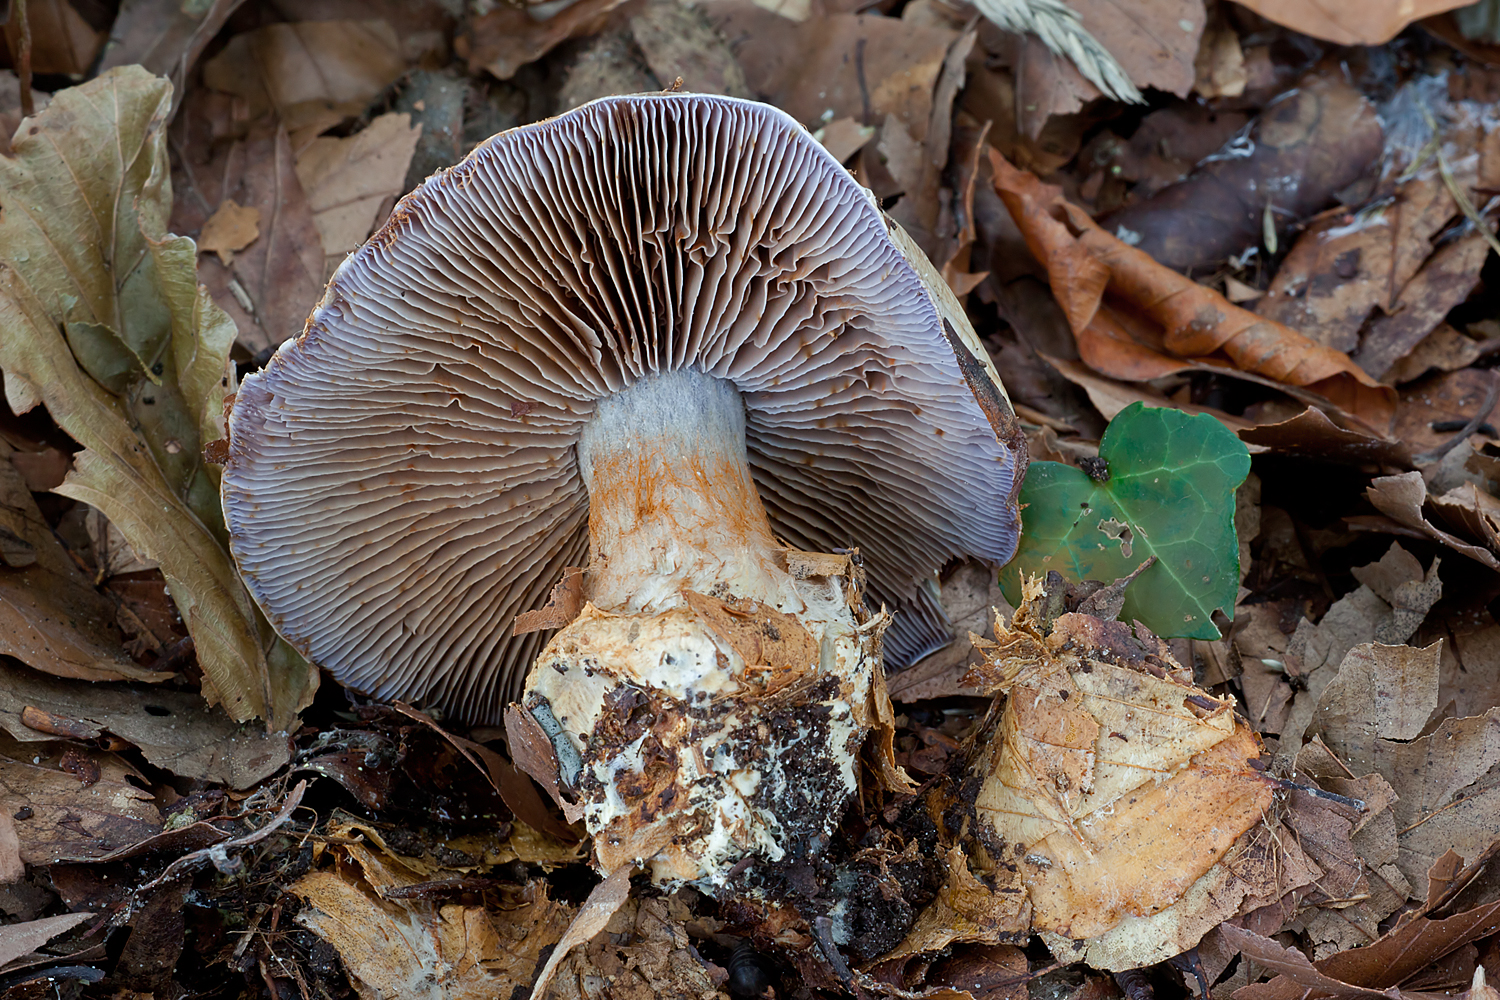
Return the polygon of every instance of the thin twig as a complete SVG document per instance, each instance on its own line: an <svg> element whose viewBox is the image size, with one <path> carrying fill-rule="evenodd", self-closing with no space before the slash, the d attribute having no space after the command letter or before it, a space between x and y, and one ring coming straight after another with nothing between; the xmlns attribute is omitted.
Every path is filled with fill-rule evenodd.
<svg viewBox="0 0 1500 1000"><path fill-rule="evenodd" d="M300 803L307 786L305 778L294 787L277 813L266 824L246 835L228 840L184 855L176 859L155 879L135 891L137 897L187 870L205 862L213 862L216 866L227 864L227 850L253 845L269 836L285 823Z"/></svg>

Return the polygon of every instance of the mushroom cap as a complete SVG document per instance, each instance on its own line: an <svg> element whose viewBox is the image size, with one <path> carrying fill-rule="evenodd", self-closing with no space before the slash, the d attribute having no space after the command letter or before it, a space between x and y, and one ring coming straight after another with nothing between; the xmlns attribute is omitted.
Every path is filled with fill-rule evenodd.
<svg viewBox="0 0 1500 1000"><path fill-rule="evenodd" d="M955 556L1006 562L1016 548L1024 447L994 369L941 278L842 167L789 115L754 102L692 94L604 99L544 122L501 133L403 199L381 231L339 267L302 334L282 345L265 369L244 379L230 416L230 456L221 485L232 550L252 594L285 639L348 685L380 698L414 700L478 722L497 723L548 635L510 635L516 615L539 606L567 566L588 564L588 499L574 445L597 400L653 373L689 366L734 383L744 398L751 473L779 538L809 552L858 546L867 563L870 601L898 612L885 641L886 662L898 669L950 640L936 595L936 571Z"/></svg>

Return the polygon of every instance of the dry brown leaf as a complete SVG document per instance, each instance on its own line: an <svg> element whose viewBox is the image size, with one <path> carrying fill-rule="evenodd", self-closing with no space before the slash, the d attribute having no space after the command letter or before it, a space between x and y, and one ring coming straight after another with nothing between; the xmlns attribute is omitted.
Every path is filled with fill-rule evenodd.
<svg viewBox="0 0 1500 1000"><path fill-rule="evenodd" d="M1068 5L1078 13L1083 25L1115 57L1135 85L1142 90L1150 87L1184 97L1192 90L1195 78L1195 61L1207 20L1203 0L1072 0Z"/></svg>
<svg viewBox="0 0 1500 1000"><path fill-rule="evenodd" d="M965 80L965 63L977 39L977 29L969 28L954 41L947 51L933 91L929 122L926 129L919 169L914 177L903 179L904 197L889 213L922 250L929 260L940 263L940 217L945 207L951 191L943 186L949 159L953 124L953 103ZM887 125L894 121L888 116Z"/></svg>
<svg viewBox="0 0 1500 1000"><path fill-rule="evenodd" d="M76 912L0 926L0 968L35 950L94 916L91 912Z"/></svg>
<svg viewBox="0 0 1500 1000"><path fill-rule="evenodd" d="M591 34L601 28L609 15L624 0L578 0L549 18L537 20L522 7L503 4L474 19L469 31L455 40L455 52L467 61L471 74L485 70L500 80L509 80L522 66L537 60L567 39Z"/></svg>
<svg viewBox="0 0 1500 1000"><path fill-rule="evenodd" d="M1127 235L1133 245L1169 267L1180 270L1211 270L1226 258L1262 244L1268 202L1279 234L1289 237L1293 225L1322 210L1335 194L1362 177L1383 152L1382 130L1374 105L1335 67L1306 76L1267 105L1249 129L1199 165L1187 179L1099 219L1107 232Z"/></svg>
<svg viewBox="0 0 1500 1000"><path fill-rule="evenodd" d="M245 99L249 108L243 117L253 121L273 111L291 134L309 128L314 136L346 117L357 114L407 68L395 30L384 20L347 21L281 22L232 37L224 49L203 65L203 79L207 87Z"/></svg>
<svg viewBox="0 0 1500 1000"><path fill-rule="evenodd" d="M948 696L972 696L976 693L959 682L979 660L979 655L969 637L971 633L989 641L994 639L993 629L996 612L1009 617L1013 610L999 589L997 573L985 564L970 559L943 577L940 588L940 603L949 620L954 642L888 678L888 689L892 699L899 702L913 702Z"/></svg>
<svg viewBox="0 0 1500 1000"><path fill-rule="evenodd" d="M1314 394L1382 434L1389 426L1395 407L1395 392L1380 385L1342 353L1313 342L1301 334L1231 304L1219 294L1166 267L1102 229L1080 209L1064 200L1060 190L1012 167L993 151L994 184L1038 260L1047 268L1051 284L1079 342L1080 355L1097 372L1129 380L1145 380L1204 364L1265 379L1292 391ZM1104 287L1143 314L1137 317L1103 304Z"/></svg>
<svg viewBox="0 0 1500 1000"><path fill-rule="evenodd" d="M1323 691L1333 681L1351 649L1377 640L1391 644L1403 643L1414 633L1442 592L1435 564L1425 575L1419 563L1395 543L1377 563L1355 570L1367 581L1335 602L1317 625L1302 620L1287 646L1284 656L1286 674L1296 678L1299 690L1280 732L1284 754L1294 755L1310 725L1314 722Z"/></svg>
<svg viewBox="0 0 1500 1000"><path fill-rule="evenodd" d="M1500 627L1488 615L1476 616L1461 614L1450 617L1439 634L1446 634L1438 702L1448 716L1460 718L1481 714L1490 707L1500 703Z"/></svg>
<svg viewBox="0 0 1500 1000"><path fill-rule="evenodd" d="M1082 75L1071 60L1054 52L1035 34L1018 35L1007 33L1002 60L1012 68L1016 128L1019 136L1031 143L1041 143L1050 123L1073 116L1102 95L1101 91ZM1057 167L1069 157L1063 155Z"/></svg>
<svg viewBox="0 0 1500 1000"><path fill-rule="evenodd" d="M543 881L530 886L531 899L497 919L481 906L429 903L418 900L382 898L364 880L340 870L311 872L289 888L307 903L295 920L335 947L359 996L368 1000L393 997L490 1000L508 996L530 984L543 951L559 939L569 907L548 898ZM380 887L388 889L418 883L418 877L381 864L366 852L360 871L383 881Z"/></svg>
<svg viewBox="0 0 1500 1000"><path fill-rule="evenodd" d="M1178 409L1188 413L1211 415L1237 434L1254 430L1255 426L1252 422L1212 408L1186 403L1179 403L1157 392L1148 385L1122 382L1099 375L1082 363L1043 355L1044 359L1070 381L1084 390L1095 407L1107 421L1132 403L1139 402L1146 406ZM1247 444L1252 454L1268 450L1259 444Z"/></svg>
<svg viewBox="0 0 1500 1000"><path fill-rule="evenodd" d="M978 816L1007 847L996 863L1017 865L1032 899L1034 928L1076 941L1098 939L1133 918L1151 918L1177 903L1262 817L1272 800L1272 786L1246 763L1261 752L1256 734L1237 722L1232 703L1218 701L1172 675L1181 670L1158 639L1131 636L1128 626L1073 613L1057 618L1050 636L1043 638L1024 607L1008 625L996 622L996 643L980 645L986 662L973 672L971 681L1008 694L999 729L979 769L984 778L975 805ZM1226 913L1201 925L1185 919L1197 911L1175 914L1182 937L1133 926L1101 948L1100 960L1125 968L1158 962L1190 946ZM1041 593L1033 580L1025 590L1028 601ZM1205 906L1215 893L1205 888L1201 902Z"/></svg>
<svg viewBox="0 0 1500 1000"><path fill-rule="evenodd" d="M142 789L148 783L144 776L115 755L54 742L44 745L22 744L0 734L0 810L12 816L29 808L28 818L15 821L21 859L28 865L47 865L69 860L92 860L144 840L161 831L161 818L150 793Z"/></svg>
<svg viewBox="0 0 1500 1000"><path fill-rule="evenodd" d="M235 253L243 249L258 238L261 210L254 206L242 206L231 198L226 198L204 224L196 241L199 252L215 252L226 267L232 262Z"/></svg>
<svg viewBox="0 0 1500 1000"><path fill-rule="evenodd" d="M296 172L311 209L325 255L325 271L329 272L367 238L378 222L382 203L392 203L402 190L408 168L421 133L421 125L411 126L410 114L393 112L377 117L361 132L345 138L321 137L313 140L296 158Z"/></svg>
<svg viewBox="0 0 1500 1000"><path fill-rule="evenodd" d="M1399 360L1387 373L1386 380L1392 384L1401 385L1419 379L1431 371L1452 372L1466 368L1482 355L1483 350L1479 342L1460 332L1445 322L1441 322L1404 357Z"/></svg>
<svg viewBox="0 0 1500 1000"><path fill-rule="evenodd" d="M167 675L140 668L122 652L114 604L98 592L60 544L45 521L23 479L10 462L0 458L0 536L7 540L6 554L0 567L0 651L44 672L78 680L165 680Z"/></svg>
<svg viewBox="0 0 1500 1000"><path fill-rule="evenodd" d="M842 117L829 122L818 134L818 139L835 159L842 163L846 162L869 142L876 130L872 127L863 125L851 117Z"/></svg>
<svg viewBox="0 0 1500 1000"><path fill-rule="evenodd" d="M1439 248L1410 282L1402 288L1390 315L1377 318L1366 329L1359 350L1354 353L1353 359L1373 376L1384 379L1393 367L1435 329L1452 308L1464 301L1478 284L1480 268L1490 250L1483 235L1474 233Z"/></svg>
<svg viewBox="0 0 1500 1000"><path fill-rule="evenodd" d="M1365 492L1374 506L1397 523L1429 537L1491 569L1500 570L1500 559L1488 548L1469 543L1433 525L1424 515L1422 509L1429 498L1426 484L1420 472L1411 472L1400 475L1380 477L1373 480Z"/></svg>
<svg viewBox="0 0 1500 1000"><path fill-rule="evenodd" d="M1341 427L1334 423L1320 409L1309 407L1296 416L1273 423L1261 424L1239 431L1239 436L1251 449L1260 448L1310 458L1355 463L1374 462L1387 465L1402 465L1409 461L1411 451L1399 437L1383 438Z"/></svg>
<svg viewBox="0 0 1500 1000"><path fill-rule="evenodd" d="M235 789L249 788L287 764L292 753L287 735L270 735L260 726L236 724L220 709L209 707L193 692L105 685L81 685L53 679L0 663L0 726L22 743L38 743L53 737L25 724L22 712L33 706L67 721L71 739L94 740L107 733L137 747L148 762L183 778L224 783Z"/></svg>
<svg viewBox="0 0 1500 1000"><path fill-rule="evenodd" d="M1434 732L1410 743L1377 743L1377 770L1387 779L1399 797L1394 807L1399 847L1397 865L1412 884L1416 895L1423 895L1426 872L1446 851L1453 850L1468 858L1475 858L1500 839L1500 787L1490 769L1500 762L1500 706L1478 717L1445 720Z"/></svg>
<svg viewBox="0 0 1500 1000"><path fill-rule="evenodd" d="M1349 353L1359 346L1360 329L1375 306L1386 301L1390 291L1394 237L1391 212L1382 205L1348 217L1329 215L1315 221L1293 245L1255 309L1259 315L1292 328L1333 349Z"/></svg>
<svg viewBox="0 0 1500 1000"><path fill-rule="evenodd" d="M1356 5L1333 0L1236 0L1241 4L1270 20L1310 36L1341 45L1379 45L1388 41L1414 21L1463 6L1471 0L1366 0Z"/></svg>
<svg viewBox="0 0 1500 1000"><path fill-rule="evenodd" d="M160 2L156 0L122 0L111 30L108 45L98 68L100 72L115 66L140 64L154 74L168 77L173 85L174 109L180 105L186 92L187 75L203 51L244 0L211 0L189 4Z"/></svg>
<svg viewBox="0 0 1500 1000"><path fill-rule="evenodd" d="M29 0L27 9L31 46L31 66L33 73L79 75L88 71L105 40L104 33L96 31L67 0ZM10 53L20 52L18 18L9 17L4 25L5 39Z"/></svg>
<svg viewBox="0 0 1500 1000"><path fill-rule="evenodd" d="M243 137L224 143L212 134L216 103L203 90L190 95L177 122L181 154L174 159L174 200L171 223L176 232L199 233L215 207L228 198L260 212L262 233L226 266L216 258L199 258L199 277L218 303L236 322L239 341L253 354L267 352L301 331L323 287L324 251L304 192L296 175L291 141L285 129L270 116L252 125Z"/></svg>
<svg viewBox="0 0 1500 1000"><path fill-rule="evenodd" d="M932 117L933 95L947 53L960 32L876 15L833 14L813 17L799 24L745 0L721 0L709 6L708 12L733 49L751 90L814 130L834 118L849 117L864 125L877 126L892 114L917 143L925 142Z"/></svg>
<svg viewBox="0 0 1500 1000"><path fill-rule="evenodd" d="M86 507L84 522L88 535L96 569L96 579L107 579L116 575L143 572L160 568L157 561L143 558L131 546L120 530L95 508Z"/></svg>
<svg viewBox="0 0 1500 1000"><path fill-rule="evenodd" d="M1315 722L1307 735L1317 735L1356 774L1367 774L1374 768L1377 740L1411 740L1420 735L1437 706L1438 674L1441 656L1439 643L1420 650L1406 646L1375 643L1359 645L1347 653L1337 675L1320 696Z"/></svg>
<svg viewBox="0 0 1500 1000"><path fill-rule="evenodd" d="M1472 859L1500 838L1500 789L1487 771L1500 761L1500 707L1473 718L1446 720L1428 735L1422 736L1438 706L1440 655L1437 645L1421 650L1379 644L1355 646L1345 657L1335 680L1323 689L1312 731L1317 733L1332 754L1356 775L1379 774L1397 796L1392 807L1398 848L1394 863L1420 897L1425 886L1425 872L1449 848Z"/></svg>
<svg viewBox="0 0 1500 1000"><path fill-rule="evenodd" d="M640 48L651 71L663 85L669 86L680 77L685 91L743 98L751 97L743 72L730 49L700 7L685 5L676 0L651 0L642 12L629 19L630 31Z"/></svg>
<svg viewBox="0 0 1500 1000"><path fill-rule="evenodd" d="M1235 1000L1298 1000L1302 998L1334 997L1338 1000L1391 1000L1395 989L1425 967L1466 944L1494 932L1500 903L1492 903L1440 920L1421 915L1400 923L1371 945L1339 953L1312 963L1300 952L1242 928L1226 925L1221 930L1227 939L1249 957L1279 975L1269 983L1252 984L1234 992ZM1423 998L1442 994L1415 994Z"/></svg>

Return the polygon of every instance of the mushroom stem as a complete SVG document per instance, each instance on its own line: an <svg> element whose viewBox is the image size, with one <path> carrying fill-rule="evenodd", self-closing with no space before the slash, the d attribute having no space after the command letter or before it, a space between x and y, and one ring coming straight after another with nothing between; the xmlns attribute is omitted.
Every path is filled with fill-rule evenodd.
<svg viewBox="0 0 1500 1000"><path fill-rule="evenodd" d="M589 493L591 561L585 580L586 596L598 608L618 613L659 612L681 604L683 591L751 598L792 613L802 609L749 470L745 439L745 409L739 392L731 382L687 368L650 376L600 401L578 442L578 462Z"/></svg>

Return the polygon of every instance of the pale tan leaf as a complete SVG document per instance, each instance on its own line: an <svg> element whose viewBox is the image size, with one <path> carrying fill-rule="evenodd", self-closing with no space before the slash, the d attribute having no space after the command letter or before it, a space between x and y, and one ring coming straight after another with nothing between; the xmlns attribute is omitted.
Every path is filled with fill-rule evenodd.
<svg viewBox="0 0 1500 1000"><path fill-rule="evenodd" d="M241 206L232 199L226 199L204 224L197 241L199 252L215 252L227 267L235 253L245 248L259 236L260 209L254 206Z"/></svg>
<svg viewBox="0 0 1500 1000"><path fill-rule="evenodd" d="M413 126L408 113L390 113L374 119L363 131L345 138L321 137L313 140L296 159L296 173L309 202L327 259L335 264L365 241L374 227L381 204L401 193L406 173L421 134L421 124Z"/></svg>
<svg viewBox="0 0 1500 1000"><path fill-rule="evenodd" d="M1349 3L1342 0L1236 0L1242 5L1270 20L1308 35L1340 45L1379 45L1388 41L1411 22L1469 4L1473 0L1365 0L1359 3Z"/></svg>
<svg viewBox="0 0 1500 1000"><path fill-rule="evenodd" d="M1190 947L1222 917L1229 875L1216 876L1189 899L1189 891L1261 820L1272 801L1272 785L1247 764L1261 752L1258 737L1237 719L1233 703L1220 701L1178 678L1181 671L1159 639L1121 624L1074 613L1059 616L1045 638L1032 621L1028 604L1007 624L996 623L996 642L979 644L987 662L973 671L970 682L986 682L1007 696L998 732L979 767L984 779L974 805L979 819L1007 849L995 863L1017 866L1034 908L1033 927L1062 940L1099 943L1100 959L1116 969L1154 963ZM1131 924L1157 915L1185 899L1190 900L1164 921ZM1124 925L1127 929L1106 944L1099 939Z"/></svg>

